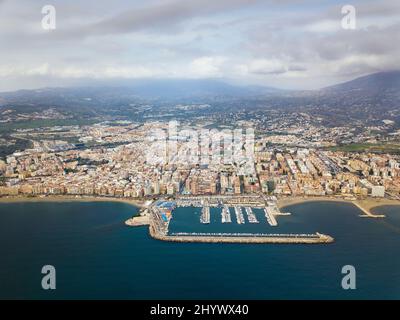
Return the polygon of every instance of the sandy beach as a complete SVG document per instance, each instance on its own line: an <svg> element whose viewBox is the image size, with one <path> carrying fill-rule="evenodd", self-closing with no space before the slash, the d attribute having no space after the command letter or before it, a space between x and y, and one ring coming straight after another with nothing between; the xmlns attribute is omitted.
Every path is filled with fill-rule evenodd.
<svg viewBox="0 0 400 320"><path fill-rule="evenodd" d="M372 210L381 206L388 206L395 205L400 206L400 201L396 200L392 200L383 198L368 198L360 200L354 200L346 199L342 197L324 197L292 197L282 198L278 199L278 207L281 209L288 206L308 202L322 202L326 201L339 202L350 203L356 206L364 212L365 216L376 218L383 217L383 215L372 214Z"/></svg>

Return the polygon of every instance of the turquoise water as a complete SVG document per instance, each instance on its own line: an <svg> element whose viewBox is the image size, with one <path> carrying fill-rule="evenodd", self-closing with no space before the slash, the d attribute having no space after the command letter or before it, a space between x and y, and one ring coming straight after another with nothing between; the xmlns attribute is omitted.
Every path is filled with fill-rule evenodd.
<svg viewBox="0 0 400 320"><path fill-rule="evenodd" d="M138 209L123 203L87 202L43 203L0 203L0 298L49 299L91 299L95 298L130 299L400 299L400 207L381 207L378 211L388 215L384 221L357 217L361 211L349 204L328 202L316 203L305 203L286 208L294 215L278 218L279 226L275 228L269 227L262 219L262 212L257 215L262 224L256 225L236 225L233 212L231 229L236 231L260 229L270 232L321 232L334 236L336 241L330 245L251 245L229 244L189 244L161 242L150 238L146 227L128 228L122 223ZM211 212L211 219L216 221L208 226L199 224L199 215L190 208L177 210L170 227L172 231L195 232L201 230L219 230L230 226L221 224L219 212ZM57 289L53 291L41 290L41 267L48 264L55 265L57 272ZM357 271L357 289L348 291L341 289L341 267L348 264L354 265Z"/></svg>

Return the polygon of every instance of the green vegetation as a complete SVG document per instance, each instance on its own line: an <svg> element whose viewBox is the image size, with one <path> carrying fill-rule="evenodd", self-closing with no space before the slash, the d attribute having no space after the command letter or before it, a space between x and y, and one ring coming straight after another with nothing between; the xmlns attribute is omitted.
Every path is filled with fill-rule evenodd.
<svg viewBox="0 0 400 320"><path fill-rule="evenodd" d="M10 133L15 130L20 129L31 129L43 127L63 126L84 125L88 125L93 124L99 122L99 120L91 119L51 119L47 120L36 120L16 122L9 123L5 123L1 124L0 129L0 133Z"/></svg>
<svg viewBox="0 0 400 320"><path fill-rule="evenodd" d="M55 133L56 134L48 135L50 134L44 135L46 134L41 135L35 134L35 137L31 139L36 141L40 140L46 140L50 141L59 140L65 141L72 144L76 144L80 143L79 138L78 136L66 136Z"/></svg>
<svg viewBox="0 0 400 320"><path fill-rule="evenodd" d="M327 150L335 151L350 152L364 152L379 153L400 154L400 144L389 143L383 144L376 144L360 143L358 144L353 144L343 145L332 147L327 148Z"/></svg>
<svg viewBox="0 0 400 320"><path fill-rule="evenodd" d="M78 161L78 165L82 166L83 165L88 165L97 166L101 165L109 163L107 162L109 161L104 159L97 161L89 159L81 158L80 157L76 160Z"/></svg>
<svg viewBox="0 0 400 320"><path fill-rule="evenodd" d="M11 145L0 145L0 159L5 159L6 156L15 152L16 151L21 150L21 151L32 147L32 142L27 139L19 139L14 137L10 137L10 134L16 130L21 129L34 129L43 127L66 126L83 125L87 125L94 124L100 121L93 119L50 119L48 120L35 120L18 122L6 123L1 124L0 129L0 138L16 140L16 143ZM57 135L59 135L59 139L65 140L71 143L75 143L79 142L78 137L64 137L56 133L56 135L52 136L50 140L58 139ZM47 139L49 138L47 135Z"/></svg>
<svg viewBox="0 0 400 320"><path fill-rule="evenodd" d="M64 173L67 174L71 173L75 173L78 171L70 168L64 168Z"/></svg>
<svg viewBox="0 0 400 320"><path fill-rule="evenodd" d="M16 140L15 144L4 146L6 145L0 145L0 159L5 159L7 155L14 153L14 152L19 150L21 151L32 147L33 145L31 141L24 139L19 139L11 138ZM8 138L4 136L3 136L3 138Z"/></svg>

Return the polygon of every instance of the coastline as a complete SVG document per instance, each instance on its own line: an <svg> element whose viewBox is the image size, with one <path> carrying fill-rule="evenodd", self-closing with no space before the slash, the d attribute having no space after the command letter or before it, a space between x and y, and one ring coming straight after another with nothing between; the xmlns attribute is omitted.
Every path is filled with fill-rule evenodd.
<svg viewBox="0 0 400 320"><path fill-rule="evenodd" d="M78 202L117 202L129 204L140 209L144 208L145 201L133 199L121 198L109 197L111 198L105 197L83 196L68 196L64 195L58 196L53 195L51 196L39 196L35 197L17 196L12 196L0 197L0 203L5 203L28 202L67 202L71 201Z"/></svg>
<svg viewBox="0 0 400 320"><path fill-rule="evenodd" d="M364 213L364 214L359 215L363 217L378 218L385 218L384 214L374 214L372 211L377 208L383 206L400 206L400 200L395 200L383 198L373 198L369 197L365 199L347 199L342 197L328 196L319 196L313 197L297 196L295 197L286 197L278 198L277 203L278 208L282 210L286 207L293 205L309 202L339 202L352 204ZM51 195L49 196L37 196L33 197L21 196L0 196L0 203L27 202L66 202L70 201L81 202L117 202L129 204L140 209L145 209L145 200L123 198L107 197L85 196Z"/></svg>
<svg viewBox="0 0 400 320"><path fill-rule="evenodd" d="M368 198L360 200L361 199L354 200L346 199L342 197L336 197L320 196L318 197L295 197L279 198L277 203L279 208L282 209L289 206L309 202L339 202L352 204L362 211L365 215L359 215L365 217L378 218L382 218L385 216L382 214L375 214L371 211L382 206L389 206L396 205L400 206L400 201L383 198Z"/></svg>

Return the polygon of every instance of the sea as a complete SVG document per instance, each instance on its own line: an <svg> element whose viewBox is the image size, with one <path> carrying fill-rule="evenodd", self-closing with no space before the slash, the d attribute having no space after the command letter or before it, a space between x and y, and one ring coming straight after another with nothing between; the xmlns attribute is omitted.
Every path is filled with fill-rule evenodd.
<svg viewBox="0 0 400 320"><path fill-rule="evenodd" d="M222 224L220 209L211 209L211 223L207 225L200 224L200 208L177 208L170 224L170 232L191 232L324 233L336 238L333 244L300 245L296 244L234 244L170 243L150 238L147 227L126 227L123 221L138 213L138 209L130 204L117 202L29 202L0 203L0 299L233 299L400 299L400 206L379 206L373 213L384 213L387 217L383 219L362 218L360 210L351 204L335 202L310 202L289 206L283 209L293 215L278 217L278 227L272 227L268 225L262 211L255 211L259 224L238 224L231 208L232 224ZM46 290L42 289L42 268L47 265L55 267L56 290ZM341 270L346 266L353 266L355 289L344 289L341 282L346 275Z"/></svg>

